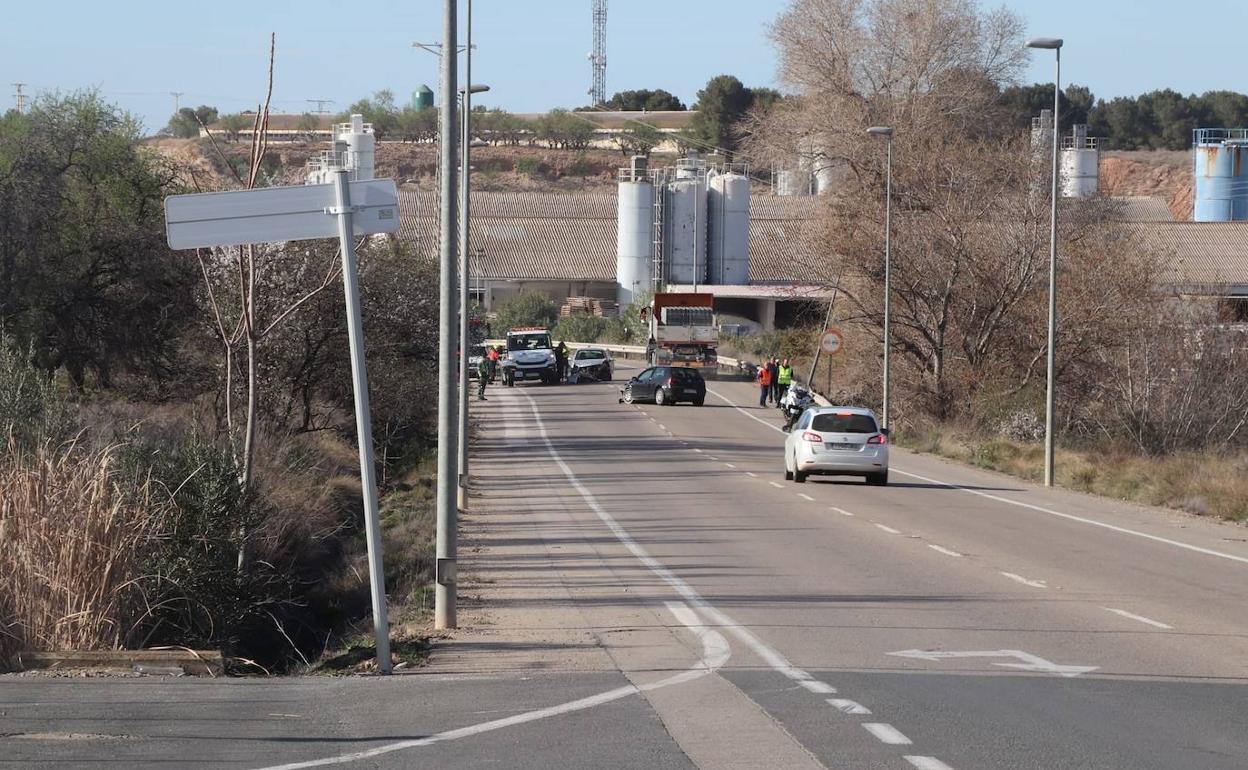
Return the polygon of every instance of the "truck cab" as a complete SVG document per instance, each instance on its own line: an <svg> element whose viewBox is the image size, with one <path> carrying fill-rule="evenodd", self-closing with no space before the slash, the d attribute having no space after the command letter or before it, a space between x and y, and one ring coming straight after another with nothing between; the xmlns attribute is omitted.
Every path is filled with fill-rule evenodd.
<svg viewBox="0 0 1248 770"><path fill-rule="evenodd" d="M651 313L652 342L650 360L652 365L682 366L698 369L706 376L712 376L718 369L717 347L719 334L713 307L713 296L705 294L659 293L655 295Z"/></svg>
<svg viewBox="0 0 1248 770"><path fill-rule="evenodd" d="M501 362L503 381L506 386L511 387L521 381L540 381L544 384L557 384L561 379L549 329L539 327L517 327L508 331L506 342L506 352Z"/></svg>

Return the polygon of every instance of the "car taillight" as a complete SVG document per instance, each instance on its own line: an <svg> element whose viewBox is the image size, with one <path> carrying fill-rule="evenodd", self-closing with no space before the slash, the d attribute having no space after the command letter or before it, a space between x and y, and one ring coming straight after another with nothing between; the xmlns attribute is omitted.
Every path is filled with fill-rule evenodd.
<svg viewBox="0 0 1248 770"><path fill-rule="evenodd" d="M888 443L887 436L880 434L871 437L867 440L866 444L880 444L880 445Z"/></svg>
<svg viewBox="0 0 1248 770"><path fill-rule="evenodd" d="M823 441L822 437L817 433L807 431L802 434L802 440L813 443L822 443Z"/></svg>

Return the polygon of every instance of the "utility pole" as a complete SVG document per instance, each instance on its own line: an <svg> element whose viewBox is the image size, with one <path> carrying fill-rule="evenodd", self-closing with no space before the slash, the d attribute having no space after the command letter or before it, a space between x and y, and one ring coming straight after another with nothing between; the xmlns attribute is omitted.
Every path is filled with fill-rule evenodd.
<svg viewBox="0 0 1248 770"><path fill-rule="evenodd" d="M607 0L593 0L592 12L593 20L593 51L589 56L592 70L591 105L597 107L606 101L606 94L605 76L607 60L606 55L606 40Z"/></svg>
<svg viewBox="0 0 1248 770"><path fill-rule="evenodd" d="M455 357L457 345L456 259L457 255L456 144L457 55L440 55L441 92L440 129L440 244L438 406L438 456L436 502L437 517L435 586L435 629L448 629L457 627L456 599L457 521L457 453L455 373L458 369ZM444 26L442 52L457 50L457 0L443 0Z"/></svg>
<svg viewBox="0 0 1248 770"><path fill-rule="evenodd" d="M460 233L459 248L459 381L457 423L458 444L457 449L457 504L459 509L466 508L469 459L468 455L469 345L469 273L470 155L471 137L470 133L472 82L472 0L466 0L466 46L463 86L459 91L461 102L462 144L460 149L461 163L459 214Z"/></svg>
<svg viewBox="0 0 1248 770"><path fill-rule="evenodd" d="M180 92L172 91L168 93L174 98L174 115L178 114L180 110L180 97L186 93L184 92Z"/></svg>
<svg viewBox="0 0 1248 770"><path fill-rule="evenodd" d="M324 107L328 104L333 104L334 100L322 99L306 99L305 101L311 104L316 104L315 114L324 114L328 112Z"/></svg>
<svg viewBox="0 0 1248 770"><path fill-rule="evenodd" d="M15 92L14 97L17 111L21 114L24 114L25 110L25 95L22 90L26 83L11 83L15 88Z"/></svg>

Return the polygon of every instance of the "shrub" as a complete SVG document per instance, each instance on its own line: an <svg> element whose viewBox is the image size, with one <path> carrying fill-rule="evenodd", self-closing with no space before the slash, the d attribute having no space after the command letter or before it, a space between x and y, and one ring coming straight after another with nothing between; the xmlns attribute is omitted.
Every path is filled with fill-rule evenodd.
<svg viewBox="0 0 1248 770"><path fill-rule="evenodd" d="M516 172L527 176L534 177L543 176L547 173L548 169L545 164L532 157L521 157L516 160L514 166Z"/></svg>
<svg viewBox="0 0 1248 770"><path fill-rule="evenodd" d="M532 292L522 292L500 306L498 310L494 327L494 334L505 334L507 329L520 326L536 326L549 327L554 325L559 316L558 308L554 302L543 295Z"/></svg>
<svg viewBox="0 0 1248 770"><path fill-rule="evenodd" d="M33 350L22 356L12 340L0 331L0 442L12 439L18 447L32 448L50 440L59 441L72 431L72 409L60 392L53 379L30 364Z"/></svg>
<svg viewBox="0 0 1248 770"><path fill-rule="evenodd" d="M553 334L557 340L563 340L581 342L598 342L604 335L609 327L609 319L585 315L580 315L561 319L554 329Z"/></svg>

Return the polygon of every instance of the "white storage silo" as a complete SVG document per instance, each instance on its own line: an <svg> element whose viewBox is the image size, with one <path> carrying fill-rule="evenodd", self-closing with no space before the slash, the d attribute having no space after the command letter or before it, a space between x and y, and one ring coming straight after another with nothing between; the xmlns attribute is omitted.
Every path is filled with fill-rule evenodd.
<svg viewBox="0 0 1248 770"><path fill-rule="evenodd" d="M781 169L776 172L776 194L784 196L805 195L809 194L810 188L809 172L796 169Z"/></svg>
<svg viewBox="0 0 1248 770"><path fill-rule="evenodd" d="M622 172L618 187L617 218L617 301L621 309L633 303L636 297L651 287L653 250L653 222L655 198L655 186L645 177L644 169L639 173L631 173L627 169Z"/></svg>
<svg viewBox="0 0 1248 770"><path fill-rule="evenodd" d="M355 181L374 179L375 157L375 137L372 124L364 124L362 114L352 114L349 122L337 125L336 139L347 142L347 156L343 160L344 167L351 170L351 179Z"/></svg>
<svg viewBox="0 0 1248 770"><path fill-rule="evenodd" d="M706 283L707 269L706 246L707 216L705 183L699 171L682 176L684 169L677 171L677 179L667 184L664 193L663 239L665 264L664 269L666 282L678 284Z"/></svg>
<svg viewBox="0 0 1248 770"><path fill-rule="evenodd" d="M1073 198L1093 197L1097 194L1099 185L1099 153L1095 139L1087 137L1087 125L1074 125L1072 136L1064 139L1060 157L1060 184L1062 197Z"/></svg>
<svg viewBox="0 0 1248 770"><path fill-rule="evenodd" d="M709 178L707 195L709 227L708 249L709 263L709 283L739 285L749 284L749 249L750 185L749 178L739 173L712 173Z"/></svg>

